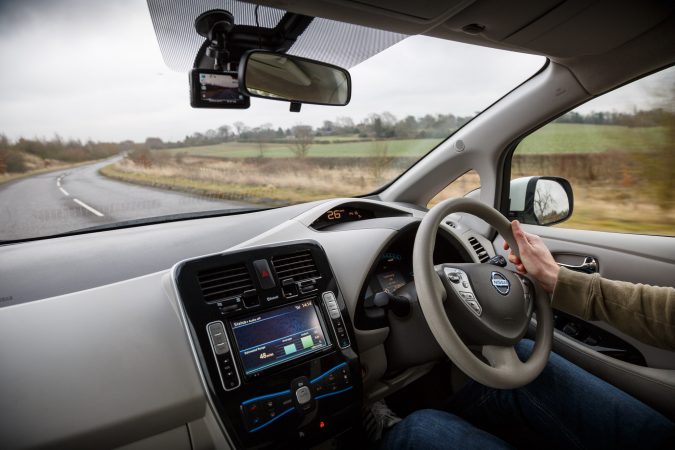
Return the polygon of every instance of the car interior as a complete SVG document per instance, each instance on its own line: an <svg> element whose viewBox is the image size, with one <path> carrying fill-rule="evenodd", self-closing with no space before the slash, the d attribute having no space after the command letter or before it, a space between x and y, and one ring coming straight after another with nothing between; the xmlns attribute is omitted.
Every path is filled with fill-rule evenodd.
<svg viewBox="0 0 675 450"><path fill-rule="evenodd" d="M0 448L232 449L237 448L374 448L363 425L371 405L383 399L400 415L436 405L471 379L505 390L527 384L543 369L549 349L675 421L675 352L640 342L605 322L585 320L550 307L550 297L530 278L516 274L503 242L516 248L508 221L518 218L526 231L540 235L558 263L574 270L618 280L661 286L675 286L675 223L665 235L598 231L552 226L574 215L574 200L585 194L563 178L543 175L512 181L512 156L522 139L581 104L675 63L675 3L667 1L548 0L507 2L480 0L406 2L397 0L275 0L194 2L147 0L156 38L165 61L180 69L208 76L224 51L233 59L248 58L238 75L250 97L289 98L291 111L302 103L347 104L350 100L348 69L406 36L420 35L472 45L545 56L541 69L472 119L391 182L366 196L312 201L248 212L181 217L159 223L131 222L114 229L93 229L0 244ZM559 218L542 221L532 203L537 189L547 184L568 206ZM428 208L433 197L471 169L479 174L481 188ZM220 46L209 16L194 24L198 12L229 10L229 51ZM260 27L237 25L237 12L254 4L264 23L281 16L277 24ZM524 336L538 343L533 357L524 364L513 358L513 346ZM371 32L351 35L335 24L349 24ZM236 92L231 108L249 100ZM505 297L514 310L494 306ZM456 61L455 70L464 71L464 61Z"/></svg>

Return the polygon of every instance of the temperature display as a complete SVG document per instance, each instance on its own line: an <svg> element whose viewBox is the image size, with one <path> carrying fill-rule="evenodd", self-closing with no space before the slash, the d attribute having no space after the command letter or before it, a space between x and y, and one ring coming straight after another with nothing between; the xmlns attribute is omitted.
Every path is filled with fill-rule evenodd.
<svg viewBox="0 0 675 450"><path fill-rule="evenodd" d="M374 212L365 209L353 207L339 207L327 211L313 224L315 228L319 229L325 227L338 223L349 222L375 218Z"/></svg>

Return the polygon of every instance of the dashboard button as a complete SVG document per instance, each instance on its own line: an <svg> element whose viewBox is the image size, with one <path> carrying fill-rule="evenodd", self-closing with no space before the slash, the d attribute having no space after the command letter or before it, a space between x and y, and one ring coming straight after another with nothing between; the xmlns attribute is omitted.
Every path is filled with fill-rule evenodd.
<svg viewBox="0 0 675 450"><path fill-rule="evenodd" d="M230 349L228 343L225 329L223 323L219 321L215 322L207 324L207 330L209 337L213 350L216 355L223 355L228 353Z"/></svg>
<svg viewBox="0 0 675 450"><path fill-rule="evenodd" d="M311 394L310 385L310 380L306 377L300 377L292 380L290 389L293 394L293 402L297 410L306 413L314 409L316 402Z"/></svg>
<svg viewBox="0 0 675 450"><path fill-rule="evenodd" d="M303 405L307 403L311 400L311 392L308 386L303 386L296 390L295 394L297 400L300 405Z"/></svg>
<svg viewBox="0 0 675 450"><path fill-rule="evenodd" d="M276 284L272 275L268 262L264 258L259 260L253 261L253 265L260 284L263 289L268 289L275 288Z"/></svg>
<svg viewBox="0 0 675 450"><path fill-rule="evenodd" d="M221 343L217 344L214 347L215 353L218 355L224 354L229 352L229 348L226 342Z"/></svg>

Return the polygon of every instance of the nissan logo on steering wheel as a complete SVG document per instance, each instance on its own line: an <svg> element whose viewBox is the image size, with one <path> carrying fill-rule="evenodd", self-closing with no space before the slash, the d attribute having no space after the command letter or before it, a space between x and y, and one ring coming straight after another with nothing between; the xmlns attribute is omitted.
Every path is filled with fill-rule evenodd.
<svg viewBox="0 0 675 450"><path fill-rule="evenodd" d="M507 295L510 290L510 283L501 273L495 272L491 272L491 283L498 292L503 295Z"/></svg>

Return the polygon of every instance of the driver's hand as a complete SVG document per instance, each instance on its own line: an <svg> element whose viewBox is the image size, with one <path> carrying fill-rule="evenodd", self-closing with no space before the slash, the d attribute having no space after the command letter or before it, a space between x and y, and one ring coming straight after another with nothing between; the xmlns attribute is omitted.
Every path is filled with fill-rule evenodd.
<svg viewBox="0 0 675 450"><path fill-rule="evenodd" d="M511 225L515 240L519 247L520 257L516 256L512 251L509 255L509 261L515 265L518 272L522 274L529 274L538 281L541 286L549 293L552 293L558 278L559 268L552 255L539 236L525 232L521 227L518 221L514 220ZM504 241L504 249L509 250L509 244Z"/></svg>

